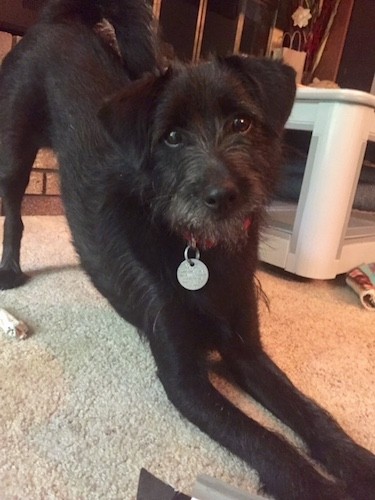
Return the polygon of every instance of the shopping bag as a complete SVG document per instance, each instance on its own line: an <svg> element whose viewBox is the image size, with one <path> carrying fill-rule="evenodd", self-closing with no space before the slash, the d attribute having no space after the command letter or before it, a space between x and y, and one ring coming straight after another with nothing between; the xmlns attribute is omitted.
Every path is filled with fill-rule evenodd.
<svg viewBox="0 0 375 500"><path fill-rule="evenodd" d="M301 32L297 31L290 35L289 33L285 33L283 37L283 46L273 50L273 57L277 59L282 59L284 63L291 66L296 72L296 83L301 83L303 75L306 58L306 52L302 50L302 37Z"/></svg>

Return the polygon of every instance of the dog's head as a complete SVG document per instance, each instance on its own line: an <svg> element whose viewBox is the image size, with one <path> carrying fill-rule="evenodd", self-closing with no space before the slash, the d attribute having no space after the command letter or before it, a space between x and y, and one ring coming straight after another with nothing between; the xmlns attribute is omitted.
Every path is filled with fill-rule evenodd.
<svg viewBox="0 0 375 500"><path fill-rule="evenodd" d="M131 171L141 179L143 202L145 197L154 217L163 219L173 231L188 239L190 234L203 246L223 244L231 248L243 240L252 217L264 208L274 188L280 154L282 130L291 110L295 93L295 75L291 68L275 61L233 56L224 59L172 69L159 78L151 77L135 82L106 104L99 115L107 130L132 162Z"/></svg>

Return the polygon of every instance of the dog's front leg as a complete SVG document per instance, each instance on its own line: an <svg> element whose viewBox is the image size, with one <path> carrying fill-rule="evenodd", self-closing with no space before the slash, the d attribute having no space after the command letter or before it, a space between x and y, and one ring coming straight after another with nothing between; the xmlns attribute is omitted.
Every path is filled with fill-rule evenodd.
<svg viewBox="0 0 375 500"><path fill-rule="evenodd" d="M174 303L169 308L165 308L154 323L153 330L149 334L151 348L157 364L159 377L170 400L182 414L212 438L244 460L258 472L265 491L277 498L286 500L299 499L344 499L345 495L340 485L325 478L294 448L279 435L268 430L255 421L249 418L226 399L211 384L208 377L208 371L202 341L208 333L204 327L204 322Z"/></svg>
<svg viewBox="0 0 375 500"><path fill-rule="evenodd" d="M362 500L375 498L375 456L367 450L356 444L333 419L329 414L295 388L286 376L263 351L254 354L253 346L249 347L239 342L233 342L221 351L222 356L227 362L238 384L281 420L293 429L304 439L310 450L311 456L322 463L330 473L341 479L346 483L348 492L353 498Z"/></svg>

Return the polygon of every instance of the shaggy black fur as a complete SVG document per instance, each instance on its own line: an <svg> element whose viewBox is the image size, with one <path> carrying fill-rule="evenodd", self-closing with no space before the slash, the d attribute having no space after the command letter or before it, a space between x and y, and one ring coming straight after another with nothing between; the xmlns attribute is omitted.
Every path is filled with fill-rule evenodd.
<svg viewBox="0 0 375 500"><path fill-rule="evenodd" d="M21 285L26 279L19 266L20 243L23 228L19 209L37 149L50 145L58 155L66 214L82 264L92 280L121 316L135 325L149 341L166 394L184 416L257 470L265 491L280 499L374 499L375 483L375 457L353 442L329 415L298 391L263 351L259 335L255 273L257 261L258 231L264 208L274 187L280 154L282 129L292 107L295 91L293 70L279 63L236 56L189 66L177 65L165 72L160 71L149 11L140 0L56 0L49 3L39 23L34 26L4 62L0 78L0 188L5 214L4 248L0 272L0 289ZM309 459L275 433L266 429L237 409L210 384L207 356L217 350L231 376L245 390L300 435L307 444ZM186 291L175 278L187 245L197 246L210 274L208 282L201 290ZM98 35L94 27L104 16L115 28L120 55ZM319 472L310 459L318 461L331 476ZM187 258L196 256L193 248Z"/></svg>

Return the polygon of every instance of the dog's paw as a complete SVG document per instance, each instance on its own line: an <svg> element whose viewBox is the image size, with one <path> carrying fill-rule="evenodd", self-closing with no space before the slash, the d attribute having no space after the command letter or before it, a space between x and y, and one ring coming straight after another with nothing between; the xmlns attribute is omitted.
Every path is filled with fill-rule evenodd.
<svg viewBox="0 0 375 500"><path fill-rule="evenodd" d="M347 438L337 443L333 446L325 449L325 466L330 473L344 481L348 495L355 500L375 500L375 457L371 452L355 443L351 439Z"/></svg>
<svg viewBox="0 0 375 500"><path fill-rule="evenodd" d="M375 456L366 450L362 449L360 454L354 455L351 458L351 471L346 478L347 491L354 500L364 500L375 499Z"/></svg>
<svg viewBox="0 0 375 500"><path fill-rule="evenodd" d="M4 290L18 287L24 284L28 280L28 276L20 271L17 271L5 269L0 269L0 290Z"/></svg>
<svg viewBox="0 0 375 500"><path fill-rule="evenodd" d="M365 479L362 482L360 477L356 481L349 484L347 489L348 493L353 500L375 500L375 485L374 481Z"/></svg>
<svg viewBox="0 0 375 500"><path fill-rule="evenodd" d="M332 484L327 482L323 488L309 490L308 492L302 494L302 496L298 497L298 500L301 498L315 500L355 500L347 492L342 484Z"/></svg>
<svg viewBox="0 0 375 500"><path fill-rule="evenodd" d="M280 476L275 474L267 480L263 479L263 486L261 493L269 495L279 500L353 500L347 490L345 482L333 477L328 477L322 474L314 467L309 463L300 462L298 465L289 470L290 473L285 477L284 473Z"/></svg>
<svg viewBox="0 0 375 500"><path fill-rule="evenodd" d="M301 484L295 483L288 483L285 490L269 492L265 487L261 493L271 494L275 498L279 500L353 500L353 498L347 491L344 484L340 481L335 482L320 476L320 478L300 478Z"/></svg>
<svg viewBox="0 0 375 500"><path fill-rule="evenodd" d="M312 481L308 483L307 487L301 491L295 494L294 492L289 491L284 498L289 500L293 498L297 500L303 499L306 500L353 500L351 496L346 492L344 483L338 482L334 482L327 480L321 480L317 481Z"/></svg>

